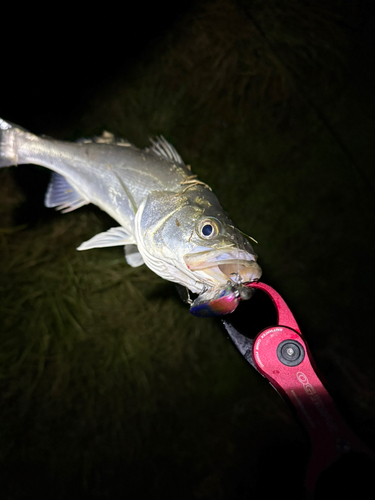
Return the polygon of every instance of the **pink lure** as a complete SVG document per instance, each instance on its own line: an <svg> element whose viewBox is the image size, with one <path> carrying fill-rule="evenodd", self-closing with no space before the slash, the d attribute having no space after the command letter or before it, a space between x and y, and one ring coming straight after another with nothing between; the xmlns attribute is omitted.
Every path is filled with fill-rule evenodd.
<svg viewBox="0 0 375 500"><path fill-rule="evenodd" d="M193 315L199 317L208 317L225 315L233 312L237 307L241 299L246 300L252 296L253 292L251 289L242 284L240 285L234 285L233 283L229 283L223 288L210 290L198 296L192 304L190 310Z"/></svg>

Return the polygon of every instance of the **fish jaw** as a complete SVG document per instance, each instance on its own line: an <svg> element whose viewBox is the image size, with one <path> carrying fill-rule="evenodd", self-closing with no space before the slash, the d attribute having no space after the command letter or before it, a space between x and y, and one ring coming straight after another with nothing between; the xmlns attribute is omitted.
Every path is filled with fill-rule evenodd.
<svg viewBox="0 0 375 500"><path fill-rule="evenodd" d="M255 281L261 277L262 271L256 260L256 256L246 251L231 247L223 248L215 250L210 249L197 251L184 255L184 261L189 271L193 272L202 279L203 282L208 283L212 286L220 286L232 281L235 284L245 283Z"/></svg>

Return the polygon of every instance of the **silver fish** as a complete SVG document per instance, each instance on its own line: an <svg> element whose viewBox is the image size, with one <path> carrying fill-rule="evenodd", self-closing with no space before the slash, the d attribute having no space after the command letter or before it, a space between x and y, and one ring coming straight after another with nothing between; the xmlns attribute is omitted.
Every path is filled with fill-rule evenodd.
<svg viewBox="0 0 375 500"><path fill-rule="evenodd" d="M0 119L0 167L29 163L47 167L53 171L50 183L45 196L45 205L60 210L65 214L86 204L93 203L109 214L119 225L95 236L79 246L77 250L124 245L127 262L134 267L145 263L150 269L163 278L184 286L194 293L212 295L213 290L227 287L229 283L234 283L237 290L241 283L250 282L260 278L261 270L256 261L257 257L250 243L228 217L208 185L198 179L185 164L175 149L163 137L151 141L151 147L141 150L124 140L115 138L111 133L104 132L102 136L73 143L37 136L18 126Z"/></svg>

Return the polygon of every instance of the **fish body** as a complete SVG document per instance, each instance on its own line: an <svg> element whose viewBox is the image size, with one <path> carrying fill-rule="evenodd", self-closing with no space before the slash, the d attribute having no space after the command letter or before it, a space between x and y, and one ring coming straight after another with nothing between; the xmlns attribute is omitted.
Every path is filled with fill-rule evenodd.
<svg viewBox="0 0 375 500"><path fill-rule="evenodd" d="M117 139L107 132L98 138L83 140L74 143L37 136L17 126L0 119L0 167L30 163L43 166L53 171L45 199L46 206L69 212L91 202L107 212L119 225L97 235L79 246L78 250L100 247L124 245L127 262L134 267L144 263L161 277L184 286L194 293L209 293L218 300L221 290L228 289L228 284L238 284L255 280L261 276L261 270L256 261L257 257L250 243L228 217L211 189L193 175L174 148L163 138L151 142L151 146L142 151L123 139ZM222 295L228 300L227 292Z"/></svg>

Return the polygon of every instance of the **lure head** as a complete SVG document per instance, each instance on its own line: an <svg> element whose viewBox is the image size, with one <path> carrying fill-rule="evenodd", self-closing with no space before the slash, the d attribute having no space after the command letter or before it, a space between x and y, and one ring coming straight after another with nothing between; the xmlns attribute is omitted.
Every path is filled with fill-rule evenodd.
<svg viewBox="0 0 375 500"><path fill-rule="evenodd" d="M241 284L234 284L229 281L224 288L218 289L211 289L199 295L191 305L190 313L198 317L205 317L220 316L232 313L236 309L239 304L240 300L248 300L253 295L254 291L245 285Z"/></svg>

